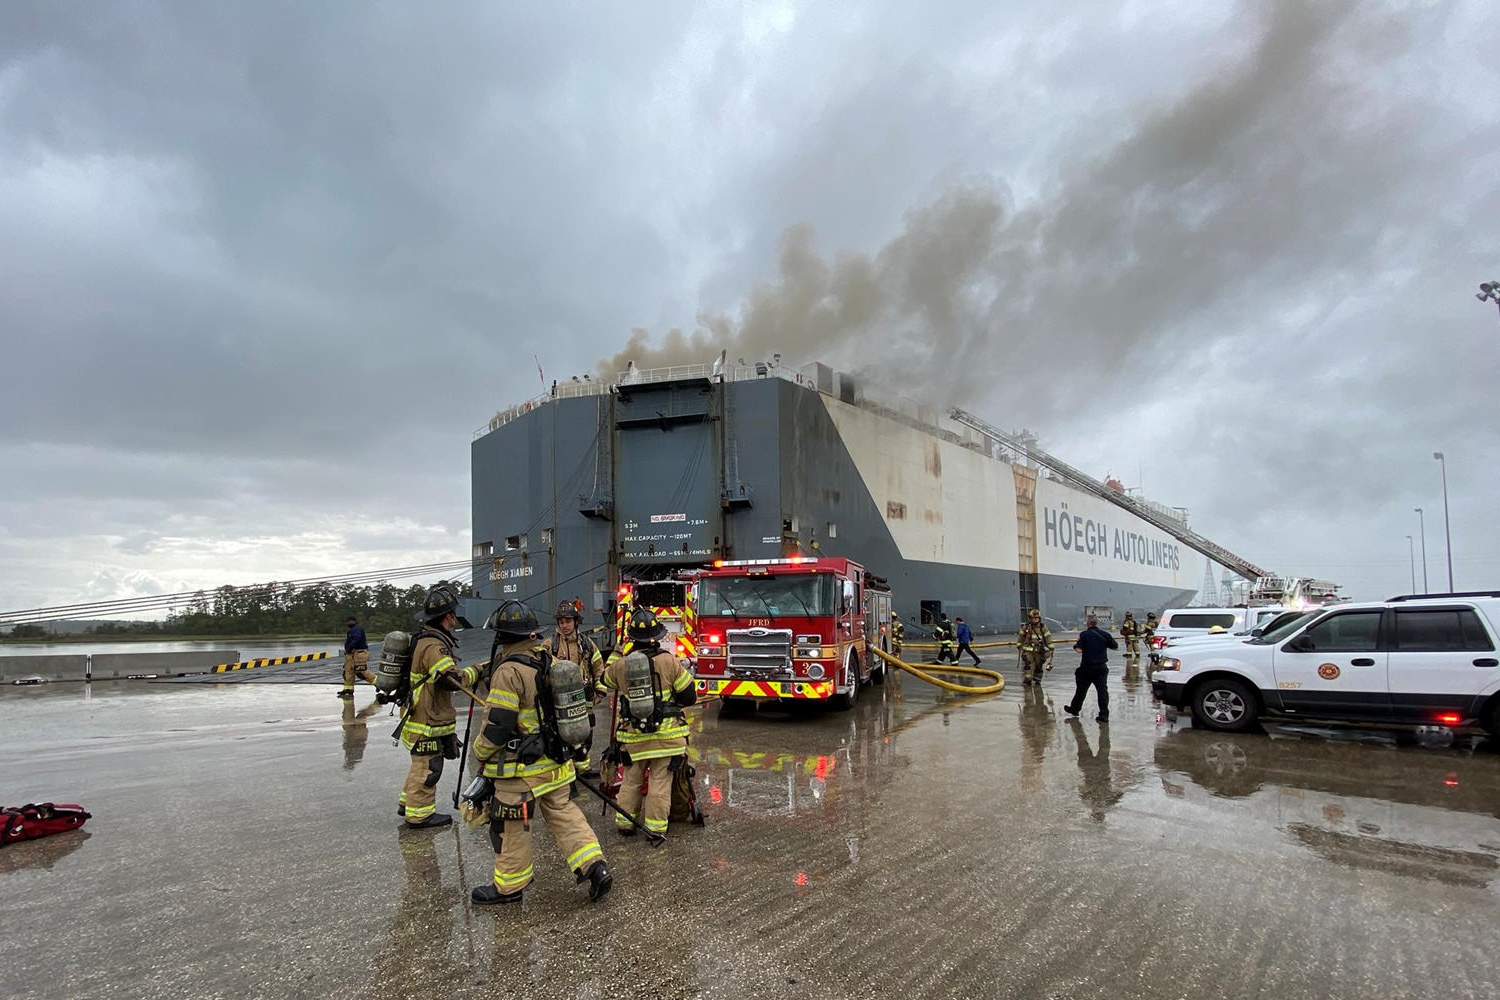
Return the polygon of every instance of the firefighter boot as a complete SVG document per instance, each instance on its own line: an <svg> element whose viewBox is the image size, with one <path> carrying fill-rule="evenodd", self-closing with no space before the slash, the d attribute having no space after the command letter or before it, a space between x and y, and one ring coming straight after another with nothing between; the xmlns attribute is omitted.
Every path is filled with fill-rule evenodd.
<svg viewBox="0 0 1500 1000"><path fill-rule="evenodd" d="M471 892L471 899L475 904L483 905L518 903L522 901L522 892L516 892L502 895L492 882L475 888Z"/></svg>
<svg viewBox="0 0 1500 1000"><path fill-rule="evenodd" d="M613 878L602 860L594 862L586 871L578 872L577 879L580 884L586 880L590 883L589 888L589 897L591 901L597 901L609 892L612 887Z"/></svg>
<svg viewBox="0 0 1500 1000"><path fill-rule="evenodd" d="M407 829L422 829L442 827L451 824L452 818L451 814L433 813L418 822L413 823L409 821L404 824Z"/></svg>

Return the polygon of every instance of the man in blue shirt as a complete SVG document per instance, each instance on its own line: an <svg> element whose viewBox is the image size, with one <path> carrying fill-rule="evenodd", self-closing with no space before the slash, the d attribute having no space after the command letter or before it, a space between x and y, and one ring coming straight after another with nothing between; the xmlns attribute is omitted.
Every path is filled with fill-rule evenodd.
<svg viewBox="0 0 1500 1000"><path fill-rule="evenodd" d="M373 685L376 677L368 668L369 648L364 630L357 622L356 616L350 615L345 620L347 631L344 647L345 653L343 668L343 686L338 696L342 698L352 698L354 689L356 676Z"/></svg>
<svg viewBox="0 0 1500 1000"><path fill-rule="evenodd" d="M955 618L958 648L953 657L953 662L957 664L959 655L967 652L972 658L975 665L981 664L981 660L970 647L972 640L972 633L970 628L961 617Z"/></svg>
<svg viewBox="0 0 1500 1000"><path fill-rule="evenodd" d="M1108 650L1120 648L1113 636L1098 627L1097 617L1091 614L1086 617L1086 628L1080 635L1073 649L1081 654L1081 663L1075 672L1076 690L1072 700L1063 710L1070 716L1078 716L1090 685L1095 688L1099 711L1096 720L1100 722L1108 722L1108 694L1106 684L1108 669Z"/></svg>

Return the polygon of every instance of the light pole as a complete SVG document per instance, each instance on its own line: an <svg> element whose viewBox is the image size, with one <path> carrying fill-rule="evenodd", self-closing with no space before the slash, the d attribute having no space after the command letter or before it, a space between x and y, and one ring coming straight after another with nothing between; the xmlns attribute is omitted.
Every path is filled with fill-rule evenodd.
<svg viewBox="0 0 1500 1000"><path fill-rule="evenodd" d="M1423 508L1418 507L1413 509L1419 516L1419 524L1421 544L1421 549L1423 557L1423 594L1429 592L1426 552L1425 547L1425 520Z"/></svg>
<svg viewBox="0 0 1500 1000"><path fill-rule="evenodd" d="M1496 303L1497 309L1500 309L1500 280L1494 280L1487 282L1482 282L1479 286L1480 291L1476 294L1476 298L1482 302L1488 301Z"/></svg>
<svg viewBox="0 0 1500 1000"><path fill-rule="evenodd" d="M1409 551L1411 575L1411 589L1414 594L1416 590L1414 538L1410 535L1406 535L1409 545Z"/></svg>
<svg viewBox="0 0 1500 1000"><path fill-rule="evenodd" d="M1451 544L1451 536L1449 526L1449 509L1446 485L1446 464L1443 452L1433 452L1434 459L1440 462L1442 473L1442 480L1444 507L1445 546L1447 553L1448 585L1448 593L1454 593Z"/></svg>

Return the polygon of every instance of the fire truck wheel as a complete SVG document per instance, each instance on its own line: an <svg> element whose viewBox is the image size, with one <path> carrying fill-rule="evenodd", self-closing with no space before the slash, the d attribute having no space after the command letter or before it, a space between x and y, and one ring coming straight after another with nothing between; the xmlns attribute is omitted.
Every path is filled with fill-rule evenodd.
<svg viewBox="0 0 1500 1000"><path fill-rule="evenodd" d="M831 708L840 711L846 711L852 708L857 700L861 685L858 659L856 654L851 651L846 668L846 675L851 684L849 692L834 696L831 700Z"/></svg>

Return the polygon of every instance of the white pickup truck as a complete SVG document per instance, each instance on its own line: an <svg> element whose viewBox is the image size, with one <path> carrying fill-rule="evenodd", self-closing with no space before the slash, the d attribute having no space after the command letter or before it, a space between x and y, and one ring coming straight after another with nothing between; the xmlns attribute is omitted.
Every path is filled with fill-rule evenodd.
<svg viewBox="0 0 1500 1000"><path fill-rule="evenodd" d="M1169 646L1150 678L1154 695L1166 704L1191 711L1196 722L1212 730L1237 731L1250 728L1261 716L1452 726L1482 725L1490 734L1500 734L1500 655L1496 651L1500 627L1500 592L1401 596L1385 602L1340 605L1239 643L1189 645L1175 651Z"/></svg>

